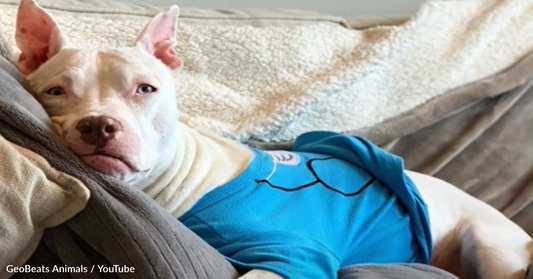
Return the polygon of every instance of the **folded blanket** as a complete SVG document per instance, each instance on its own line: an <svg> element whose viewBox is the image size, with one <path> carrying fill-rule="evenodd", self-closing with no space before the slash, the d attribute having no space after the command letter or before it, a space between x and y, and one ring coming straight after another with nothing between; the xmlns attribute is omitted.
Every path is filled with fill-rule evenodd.
<svg viewBox="0 0 533 279"><path fill-rule="evenodd" d="M368 127L406 112L448 91L488 76L509 67L533 48L533 0L474 0L470 1L431 1L425 4L418 13L405 22L397 25L351 30L335 23L322 23L285 27L209 26L181 23L178 33L179 44L176 51L184 59L185 69L178 78L181 86L179 108L190 117L190 123L211 128L226 135L244 141L251 139L266 141L290 140L302 132L323 129L345 131ZM72 39L73 45L87 48L130 45L149 19L146 15L122 14L117 11L97 16L69 6L69 9L51 9L59 24ZM0 21L5 33L12 37L16 7L13 0L0 0Z"/></svg>

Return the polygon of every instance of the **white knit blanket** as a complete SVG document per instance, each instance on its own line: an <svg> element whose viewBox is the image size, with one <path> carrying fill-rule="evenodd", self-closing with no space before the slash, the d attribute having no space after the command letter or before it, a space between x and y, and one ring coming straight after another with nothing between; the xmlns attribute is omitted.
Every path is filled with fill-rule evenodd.
<svg viewBox="0 0 533 279"><path fill-rule="evenodd" d="M185 68L177 78L179 85L179 109L190 117L189 121L195 125L206 126L226 135L242 140L254 139L267 141L290 140L302 132L322 129L345 131L368 127L404 113L448 91L494 74L508 67L533 49L533 0L465 0L459 1L432 1L427 3L404 24L387 27L378 27L362 30L350 30L332 23L321 23L291 27L211 26L179 24L177 53L184 59ZM73 45L90 48L129 45L150 18L142 15L115 15L49 10L61 27L70 37ZM12 38L16 8L12 0L0 0L0 28Z"/></svg>

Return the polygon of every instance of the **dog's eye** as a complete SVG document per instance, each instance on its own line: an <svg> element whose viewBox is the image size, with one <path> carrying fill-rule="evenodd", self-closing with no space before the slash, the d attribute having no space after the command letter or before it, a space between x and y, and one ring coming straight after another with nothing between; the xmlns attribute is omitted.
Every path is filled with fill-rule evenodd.
<svg viewBox="0 0 533 279"><path fill-rule="evenodd" d="M65 94L63 89L60 87L55 87L48 89L45 93L49 95L56 96L60 96Z"/></svg>
<svg viewBox="0 0 533 279"><path fill-rule="evenodd" d="M146 84L142 84L137 87L136 93L142 94L146 94L155 92L156 90L156 88L150 85Z"/></svg>

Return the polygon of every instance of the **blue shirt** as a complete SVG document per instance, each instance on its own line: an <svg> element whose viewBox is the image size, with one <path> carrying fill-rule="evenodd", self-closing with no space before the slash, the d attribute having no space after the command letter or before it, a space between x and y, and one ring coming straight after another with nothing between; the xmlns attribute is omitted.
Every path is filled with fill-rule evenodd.
<svg viewBox="0 0 533 279"><path fill-rule="evenodd" d="M231 263L244 272L250 269L264 269L277 273L286 278L311 279L336 278L338 269L356 264L415 263L429 263L432 247L427 209L417 189L404 172L402 159L386 152L362 138L329 132L310 132L298 137L292 152L280 151L268 152L253 150L255 157L246 170L232 181L209 193L179 219L183 223L226 257Z"/></svg>

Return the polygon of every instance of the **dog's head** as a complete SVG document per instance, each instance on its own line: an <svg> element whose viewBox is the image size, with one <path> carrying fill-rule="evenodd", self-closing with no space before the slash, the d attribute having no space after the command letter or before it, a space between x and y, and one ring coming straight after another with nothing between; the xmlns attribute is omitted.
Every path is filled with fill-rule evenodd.
<svg viewBox="0 0 533 279"><path fill-rule="evenodd" d="M17 61L17 66L21 74L26 78L29 88L50 116L57 134L64 139L68 146L91 167L103 173L114 176L126 182L134 183L150 175L153 171L171 160L173 144L177 139L178 128L178 114L173 73L181 69L182 63L173 50L177 20L179 11L177 6L172 7L169 12L157 15L146 27L139 36L134 46L130 47L92 51L69 47L68 40L51 17L32 0L22 0L18 11L16 29L16 42L21 51Z"/></svg>

